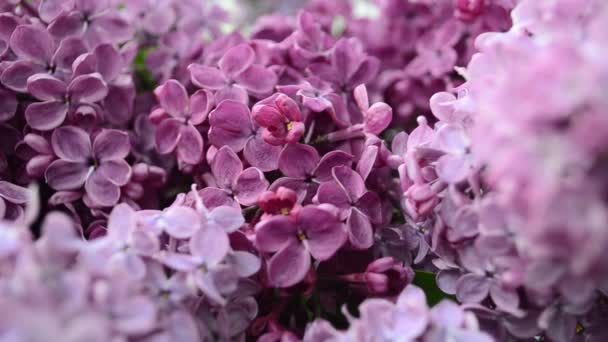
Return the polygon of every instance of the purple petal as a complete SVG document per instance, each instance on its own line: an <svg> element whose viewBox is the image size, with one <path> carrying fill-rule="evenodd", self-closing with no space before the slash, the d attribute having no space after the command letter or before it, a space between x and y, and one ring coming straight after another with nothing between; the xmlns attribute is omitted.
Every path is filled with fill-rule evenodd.
<svg viewBox="0 0 608 342"><path fill-rule="evenodd" d="M369 102L367 90L365 84L360 84L355 88L353 92L355 100L359 108L362 112L366 112L369 108Z"/></svg>
<svg viewBox="0 0 608 342"><path fill-rule="evenodd" d="M519 303L519 296L514 290L510 290L498 284L494 284L490 289L490 295L497 308L505 312L511 313L515 313L518 311Z"/></svg>
<svg viewBox="0 0 608 342"><path fill-rule="evenodd" d="M431 316L433 320L443 327L456 329L460 327L465 319L464 315L464 311L455 303L449 300L443 300L434 307L431 311Z"/></svg>
<svg viewBox="0 0 608 342"><path fill-rule="evenodd" d="M44 0L39 3L38 12L41 18L45 22L50 23L61 14L66 12L72 9L74 5L74 1L70 0Z"/></svg>
<svg viewBox="0 0 608 342"><path fill-rule="evenodd" d="M254 167L251 167L244 170L238 177L236 181L235 198L242 206L249 206L255 204L260 194L266 190L269 184L260 170Z"/></svg>
<svg viewBox="0 0 608 342"><path fill-rule="evenodd" d="M198 87L201 88L213 90L218 90L226 86L228 82L224 76L221 71L216 68L205 66L198 64L191 64L188 68L190 75L192 83Z"/></svg>
<svg viewBox="0 0 608 342"><path fill-rule="evenodd" d="M212 223L220 227L228 233L231 233L238 230L245 222L240 209L230 206L219 206L211 211L208 216L208 224Z"/></svg>
<svg viewBox="0 0 608 342"><path fill-rule="evenodd" d="M49 63L55 48L54 41L50 34L43 28L32 25L19 25L13 32L10 39L10 44L11 48L16 55L23 59L31 60L43 65Z"/></svg>
<svg viewBox="0 0 608 342"><path fill-rule="evenodd" d="M190 110L191 114L190 121L193 125L199 125L205 121L210 110L213 106L214 99L212 93L206 90L199 90L193 94L190 98Z"/></svg>
<svg viewBox="0 0 608 342"><path fill-rule="evenodd" d="M129 164L123 160L119 159L117 160L109 160L102 162L98 169L98 172L101 172L109 181L118 186L122 186L126 185L129 181L131 176L131 168Z"/></svg>
<svg viewBox="0 0 608 342"><path fill-rule="evenodd" d="M10 183L6 181L0 180L0 197L5 199L15 204L22 204L26 203L29 199L30 195L29 194L29 189Z"/></svg>
<svg viewBox="0 0 608 342"><path fill-rule="evenodd" d="M89 135L83 130L74 126L65 126L59 128L54 131L51 137L51 145L56 155L63 160L85 163L91 157L92 153Z"/></svg>
<svg viewBox="0 0 608 342"><path fill-rule="evenodd" d="M372 246L374 241L373 234L373 229L369 218L363 213L356 208L353 208L350 215L347 219L348 233L348 237L350 242L355 248L360 249L366 249Z"/></svg>
<svg viewBox="0 0 608 342"><path fill-rule="evenodd" d="M320 159L317 150L310 145L298 144L289 144L283 150L279 158L279 168L286 176L294 178L305 178L312 175Z"/></svg>
<svg viewBox="0 0 608 342"><path fill-rule="evenodd" d="M333 256L339 248L343 245L346 240L346 233L342 225L334 215L324 210L313 207L305 207L299 214L302 218L299 224L304 225L309 228L305 231L307 238L306 242L309 251L314 258L321 261L326 260Z"/></svg>
<svg viewBox="0 0 608 342"><path fill-rule="evenodd" d="M131 146L129 138L127 134L119 130L111 129L105 129L97 135L93 143L93 151L96 158L102 161L109 160L123 159L126 158L130 151Z"/></svg>
<svg viewBox="0 0 608 342"><path fill-rule="evenodd" d="M270 70L260 65L251 65L250 67L236 77L236 81L246 89L255 94L265 94L270 93L278 82L277 76Z"/></svg>
<svg viewBox="0 0 608 342"><path fill-rule="evenodd" d="M320 185L317 192L317 200L321 203L329 203L339 208L345 210L351 207L351 202L349 197L345 190L334 181L328 181L330 182L325 182Z"/></svg>
<svg viewBox="0 0 608 342"><path fill-rule="evenodd" d="M96 204L100 206L111 206L117 203L120 198L120 188L111 182L100 172L94 171L88 178L85 183L85 188L87 196Z"/></svg>
<svg viewBox="0 0 608 342"><path fill-rule="evenodd" d="M155 132L155 142L156 150L161 154L167 154L173 152L177 146L180 136L181 131L182 123L175 119L172 118L163 120L158 127Z"/></svg>
<svg viewBox="0 0 608 342"><path fill-rule="evenodd" d="M333 176L336 181L345 190L352 202L356 201L364 194L365 190L365 185L363 180L360 175L349 167L341 166L337 166L332 169Z"/></svg>
<svg viewBox="0 0 608 342"><path fill-rule="evenodd" d="M210 113L209 120L211 127L209 133L209 139L211 143L217 147L228 146L235 152L240 152L244 147L248 139L252 136L253 132L249 109L242 103L230 100L219 103L215 110Z"/></svg>
<svg viewBox="0 0 608 342"><path fill-rule="evenodd" d="M99 16L94 20L95 27L99 32L105 42L118 43L122 43L127 41L133 37L135 28L117 13L107 12Z"/></svg>
<svg viewBox="0 0 608 342"><path fill-rule="evenodd" d="M289 287L298 283L303 280L310 268L311 262L310 256L308 252L301 243L293 239L292 242L287 245L272 257L268 264L268 276L270 283L278 287Z"/></svg>
<svg viewBox="0 0 608 342"><path fill-rule="evenodd" d="M478 303L485 299L488 295L490 288L491 282L485 277L470 273L463 276L458 280L456 287L456 293L457 297L461 302L470 303Z"/></svg>
<svg viewBox="0 0 608 342"><path fill-rule="evenodd" d="M168 208L162 215L162 220L165 225L164 230L171 236L178 239L183 239L190 238L194 233L200 229L200 217L192 208L180 206L177 206Z"/></svg>
<svg viewBox="0 0 608 342"><path fill-rule="evenodd" d="M71 96L71 101L74 103L81 103L79 102L92 103L97 102L105 98L108 93L108 89L100 74L94 73L95 74L83 75L78 76L71 81L68 87L68 92Z"/></svg>
<svg viewBox="0 0 608 342"><path fill-rule="evenodd" d="M72 69L72 66L74 62L79 56L88 52L88 50L84 42L81 38L75 37L70 37L61 41L53 57L53 62L57 68L68 71Z"/></svg>
<svg viewBox="0 0 608 342"><path fill-rule="evenodd" d="M82 14L78 11L72 11L74 12L65 13L58 16L48 27L48 32L56 38L58 39L62 39L66 37L76 35L80 35L84 30L84 23L82 20Z"/></svg>
<svg viewBox="0 0 608 342"><path fill-rule="evenodd" d="M221 187L225 189L232 189L235 184L236 184L237 178L243 171L243 167L242 163L234 151L225 145L217 152L211 165L211 169L217 183Z"/></svg>
<svg viewBox="0 0 608 342"><path fill-rule="evenodd" d="M245 159L248 163L264 172L274 171L278 168L279 158L282 150L282 146L277 146L271 145L265 142L260 135L257 134L248 140L244 148L243 153Z"/></svg>
<svg viewBox="0 0 608 342"><path fill-rule="evenodd" d="M243 43L229 49L219 61L218 63L219 67L227 76L232 78L238 74L242 73L246 69L251 66L253 62L255 57L255 53L253 49L248 45Z"/></svg>
<svg viewBox="0 0 608 342"><path fill-rule="evenodd" d="M204 146L203 139L199 131L192 125L188 124L188 125L181 125L181 131L177 146L177 155L178 159L189 164L194 165L198 164L202 158L203 150Z"/></svg>
<svg viewBox="0 0 608 342"><path fill-rule="evenodd" d="M257 248L262 252L275 252L286 246L287 243L296 238L296 226L291 218L284 216L275 216L263 221L256 225L255 230L256 231L255 238Z"/></svg>
<svg viewBox="0 0 608 342"><path fill-rule="evenodd" d="M51 101L55 100L63 102L67 87L64 82L48 74L39 73L29 77L27 81L27 90L36 98L43 101Z"/></svg>
<svg viewBox="0 0 608 342"><path fill-rule="evenodd" d="M97 61L97 69L99 73L100 73L104 80L109 81L115 79L119 74L124 65L122 57L117 49L111 44L101 44L96 47L94 51Z"/></svg>
<svg viewBox="0 0 608 342"><path fill-rule="evenodd" d="M242 104L247 105L249 104L249 95L248 91L244 88L237 84L232 84L234 85L229 85L222 88L215 93L216 101L219 103L226 100L230 100L242 103Z"/></svg>
<svg viewBox="0 0 608 342"><path fill-rule="evenodd" d="M352 154L337 150L339 151L332 151L323 156L320 161L315 171L316 178L320 181L325 182L333 179L332 171L333 167L338 166L345 166L350 168L353 158Z"/></svg>
<svg viewBox="0 0 608 342"><path fill-rule="evenodd" d="M260 259L256 256L250 253L246 252L239 251L235 251L230 254L230 264L233 265L236 272L240 277L249 277L257 273L260 268L261 264Z"/></svg>
<svg viewBox="0 0 608 342"><path fill-rule="evenodd" d="M190 239L189 245L192 255L202 258L208 267L219 264L226 256L230 248L228 236L221 228L215 225L209 225L199 230Z"/></svg>
<svg viewBox="0 0 608 342"><path fill-rule="evenodd" d="M53 101L46 101L48 102L32 103L26 108L25 115L27 123L33 128L38 130L45 131L51 130L57 127L63 123L67 115L68 109L69 109L67 104L63 102Z"/></svg>
<svg viewBox="0 0 608 342"><path fill-rule="evenodd" d="M268 190L275 191L280 187L284 187L292 190L296 192L297 196L297 202L300 203L309 202L314 195L316 188L313 183L309 183L304 180L298 178L282 177L273 182Z"/></svg>
<svg viewBox="0 0 608 342"><path fill-rule="evenodd" d="M206 187L200 191L201 197L206 208L211 210L217 207L224 206L230 206L241 209L240 208L239 204L231 197L229 193L224 190L213 187Z"/></svg>
<svg viewBox="0 0 608 342"><path fill-rule="evenodd" d="M357 164L357 171L361 176L365 180L366 180L374 165L378 154L378 147L371 145L366 148L361 156L359 161Z"/></svg>
<svg viewBox="0 0 608 342"><path fill-rule="evenodd" d="M108 218L108 222L107 226L108 230L108 235L121 242L126 242L136 225L135 216L135 211L128 205L123 203L116 206L111 212Z"/></svg>
<svg viewBox="0 0 608 342"><path fill-rule="evenodd" d="M377 193L371 191L367 191L358 200L355 205L359 210L369 217L371 222L376 224L380 224L382 220L382 216L381 211L382 211L380 198Z"/></svg>
<svg viewBox="0 0 608 342"><path fill-rule="evenodd" d="M3 70L0 80L4 86L15 91L22 92L27 92L27 79L33 75L41 72L45 72L44 68L41 65L35 64L29 61L22 60L11 63L4 71Z"/></svg>
<svg viewBox="0 0 608 342"><path fill-rule="evenodd" d="M392 108L385 103L380 102L372 105L365 114L365 128L367 132L377 135L384 131L388 127L392 120Z"/></svg>
<svg viewBox="0 0 608 342"><path fill-rule="evenodd" d="M447 154L439 158L436 165L436 171L439 177L444 181L451 184L458 183L466 179L472 170L467 161L465 156Z"/></svg>
<svg viewBox="0 0 608 342"><path fill-rule="evenodd" d="M45 173L45 179L50 187L56 190L75 190L81 188L87 178L89 171L89 167L86 165L78 162L74 162L63 160L56 160L49 165Z"/></svg>
<svg viewBox="0 0 608 342"><path fill-rule="evenodd" d="M456 285L458 280L461 275L460 271L452 270L442 270L437 273L436 280L438 287L444 292L452 295L456 294Z"/></svg>
<svg viewBox="0 0 608 342"><path fill-rule="evenodd" d="M183 117L186 113L188 105L188 96L186 90L183 85L174 79L170 79L162 85L156 88L154 92L162 108L169 114L175 117Z"/></svg>

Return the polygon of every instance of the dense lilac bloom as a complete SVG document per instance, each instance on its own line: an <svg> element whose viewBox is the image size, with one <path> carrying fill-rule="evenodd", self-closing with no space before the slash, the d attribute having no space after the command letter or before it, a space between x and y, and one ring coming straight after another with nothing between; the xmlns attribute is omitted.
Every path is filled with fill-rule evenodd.
<svg viewBox="0 0 608 342"><path fill-rule="evenodd" d="M285 147L281 153L279 160L279 168L285 176L278 179L271 185L271 190L275 190L282 186L294 190L298 195L298 202L308 202L316 193L320 183L326 181L331 180L332 174L332 168L335 166L350 166L352 162L353 158L350 154L340 151L333 151L320 158L317 150L308 145L300 144L290 144Z"/></svg>
<svg viewBox="0 0 608 342"><path fill-rule="evenodd" d="M457 62L458 55L453 47L459 41L462 34L462 23L454 19L444 22L437 30L429 32L418 41L416 48L418 55L406 66L406 72L415 77L422 77L428 73L433 77L439 77L451 71Z"/></svg>
<svg viewBox="0 0 608 342"><path fill-rule="evenodd" d="M196 62L200 57L202 49L202 44L196 40L193 41L193 37L182 31L167 32L161 37L159 45L157 49L150 52L145 61L147 67L155 77L162 81L174 78L185 84L189 83L190 79L190 73L187 68L191 63Z"/></svg>
<svg viewBox="0 0 608 342"><path fill-rule="evenodd" d="M322 57L327 54L329 49L333 46L334 42L333 37L322 30L321 25L314 20L312 14L302 10L298 15L297 20L297 29L286 41L293 44L293 48L289 50L290 57L297 63L304 65L310 64L316 58Z"/></svg>
<svg viewBox="0 0 608 342"><path fill-rule="evenodd" d="M208 91L202 90L197 91L189 99L185 87L175 80L170 80L154 90L163 111L172 117L162 120L156 130L156 147L159 153L163 154L167 154L177 150L177 157L179 161L194 165L200 161L203 153L203 139L200 133L195 126L203 123L206 119L210 109L213 105L213 97Z"/></svg>
<svg viewBox="0 0 608 342"><path fill-rule="evenodd" d="M301 281L309 270L311 265L311 256L316 260L322 261L330 258L344 243L346 236L344 228L333 213L321 207L313 206L307 206L295 211L292 210L289 216L275 216L256 225L256 244L261 252L277 252L270 259L268 265L268 274L270 282L274 285L280 287L287 287L295 285Z"/></svg>
<svg viewBox="0 0 608 342"><path fill-rule="evenodd" d="M470 141L462 126L455 124L448 124L437 129L436 137L439 149L446 153L437 160L436 170L439 177L446 182L451 183L457 183L465 179L472 171L474 167L473 157L470 151Z"/></svg>
<svg viewBox="0 0 608 342"><path fill-rule="evenodd" d="M26 110L25 116L28 123L32 128L39 130L50 130L55 128L62 124L70 111L76 110L79 106L86 105L91 105L101 100L109 93L106 84L98 73L86 75L81 75L74 78L67 84L61 80L52 76L45 74L37 74L29 77L27 81L27 90L35 97L45 102L33 103L28 106Z"/></svg>
<svg viewBox="0 0 608 342"><path fill-rule="evenodd" d="M270 97L259 102L252 107L252 119L259 125L265 129L262 133L263 140L272 145L283 145L287 143L297 143L304 133L305 129L301 112L296 102L284 94L275 94Z"/></svg>
<svg viewBox="0 0 608 342"><path fill-rule="evenodd" d="M218 103L228 99L237 101L246 104L249 102L249 93L258 96L267 94L271 92L277 81L277 77L273 72L261 65L254 63L255 59L255 52L248 44L240 44L229 49L219 61L218 68L196 64L192 64L189 68L192 82L197 86L204 89L214 90Z"/></svg>
<svg viewBox="0 0 608 342"><path fill-rule="evenodd" d="M365 249L371 247L373 243L373 230L372 223L380 223L381 219L380 214L380 198L375 192L367 191L365 186L364 179L356 172L349 167L345 166L336 166L332 168L332 174L333 180L320 184L316 198L321 203L329 203L334 205L341 210L340 218L346 220L346 224L348 228L348 238L353 247L360 249Z"/></svg>
<svg viewBox="0 0 608 342"><path fill-rule="evenodd" d="M64 39L57 44L48 31L44 28L32 25L20 25L15 28L10 37L10 46L12 50L18 58L15 62L9 62L8 66L3 69L0 79L3 85L16 91L22 92L26 92L27 79L32 75L39 73L47 73L62 78L71 73L72 65L73 61L80 55L87 52L87 48L85 44L81 39L76 37Z"/></svg>
<svg viewBox="0 0 608 342"><path fill-rule="evenodd" d="M281 147L268 144L262 137L262 130L255 126L252 121L251 114L247 106L236 101L230 100L223 100L209 115L209 119L210 129L208 135L210 143L219 148L223 146L228 146L236 153L243 151L244 158L247 162L263 171L270 171L275 170L278 166L279 155L281 152Z"/></svg>
<svg viewBox="0 0 608 342"><path fill-rule="evenodd" d="M268 188L268 183L263 174L259 169L252 167L243 170L243 164L236 154L229 147L223 146L216 154L211 164L211 169L215 183L201 190L201 196L206 207L213 208L221 205L248 206L255 204L259 195Z"/></svg>
<svg viewBox="0 0 608 342"><path fill-rule="evenodd" d="M117 130L103 130L94 138L92 144L89 135L82 129L72 126L59 127L54 131L51 140L53 150L59 159L51 163L47 169L45 175L46 180L51 187L57 190L78 190L84 185L85 192L93 204L100 206L111 206L117 203L120 197L120 187L128 183L131 173L131 167L124 159L130 152L130 143L127 135Z"/></svg>

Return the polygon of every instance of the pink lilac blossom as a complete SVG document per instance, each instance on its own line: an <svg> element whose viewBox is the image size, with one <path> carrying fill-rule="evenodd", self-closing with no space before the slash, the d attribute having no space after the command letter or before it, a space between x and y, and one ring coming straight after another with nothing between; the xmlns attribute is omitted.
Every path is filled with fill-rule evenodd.
<svg viewBox="0 0 608 342"><path fill-rule="evenodd" d="M0 311L14 313L0 317L0 340L133 341L520 341L605 341L608 264L602 254L608 245L606 191L606 108L608 7L602 0L370 0L377 16L361 17L360 3L350 0L266 3L259 6L278 10L251 23L235 21L254 15L248 4L238 4L243 15L227 12L210 1L172 0L38 0L0 2Z"/></svg>

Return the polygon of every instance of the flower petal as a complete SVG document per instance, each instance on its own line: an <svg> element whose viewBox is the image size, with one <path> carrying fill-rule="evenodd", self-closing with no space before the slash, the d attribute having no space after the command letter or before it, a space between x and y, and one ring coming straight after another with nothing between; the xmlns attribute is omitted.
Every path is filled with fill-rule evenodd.
<svg viewBox="0 0 608 342"><path fill-rule="evenodd" d="M66 93L67 86L63 81L48 74L40 73L29 77L27 81L27 89L29 93L38 99L44 101L50 101L55 100L62 101Z"/></svg>
<svg viewBox="0 0 608 342"><path fill-rule="evenodd" d="M211 170L219 187L232 190L236 183L237 179L244 169L242 163L234 151L227 146L224 146L217 152L211 164Z"/></svg>
<svg viewBox="0 0 608 342"><path fill-rule="evenodd" d="M63 160L56 160L50 164L45 173L45 177L46 181L50 187L56 190L75 190L81 188L87 178L89 171L89 167L82 163Z"/></svg>
<svg viewBox="0 0 608 342"><path fill-rule="evenodd" d="M249 206L255 204L260 194L266 190L269 184L260 170L254 167L251 167L244 170L238 177L236 181L235 194L235 198L242 206Z"/></svg>
<svg viewBox="0 0 608 342"><path fill-rule="evenodd" d="M16 185L6 181L0 180L0 197L5 199L12 203L17 204L23 204L27 202L30 196L30 191L26 188Z"/></svg>
<svg viewBox="0 0 608 342"><path fill-rule="evenodd" d="M101 163L98 169L98 172L101 172L109 181L118 186L122 186L126 185L129 181L131 177L131 168L129 164L125 161L121 159L115 160L108 160Z"/></svg>
<svg viewBox="0 0 608 342"><path fill-rule="evenodd" d="M491 283L486 277L470 273L461 277L458 281L456 287L456 294L459 301L466 303L478 303L485 299L488 295L490 288Z"/></svg>
<svg viewBox="0 0 608 342"><path fill-rule="evenodd" d="M202 157L204 145L203 139L199 131L195 127L190 124L181 126L181 131L177 146L177 155L178 159L188 164L195 165L199 163Z"/></svg>
<svg viewBox="0 0 608 342"><path fill-rule="evenodd" d="M170 115L178 118L180 117L184 117L187 111L188 105L188 95L183 85L176 80L170 79L162 85L156 88L154 92L162 108Z"/></svg>
<svg viewBox="0 0 608 342"><path fill-rule="evenodd" d="M128 135L123 131L112 129L105 129L95 137L93 144L93 150L95 157L101 161L110 160L123 159L128 156L131 147Z"/></svg>
<svg viewBox="0 0 608 342"><path fill-rule="evenodd" d="M111 182L100 172L94 171L88 178L85 183L85 188L87 196L97 205L105 207L114 205L120 200L120 188Z"/></svg>
<svg viewBox="0 0 608 342"><path fill-rule="evenodd" d="M190 75L191 80L193 84L200 88L212 90L218 90L226 86L228 82L224 76L221 71L216 68L202 65L198 64L191 64L188 68Z"/></svg>
<svg viewBox="0 0 608 342"><path fill-rule="evenodd" d="M313 147L309 145L299 144L288 144L283 150L279 158L279 168L287 177L298 178L306 178L313 175L313 173L320 159L317 150Z"/></svg>
<svg viewBox="0 0 608 342"><path fill-rule="evenodd" d="M83 129L73 126L66 126L55 129L51 137L51 145L54 152L59 158L69 161L85 163L92 155L92 150L89 136Z"/></svg>
<svg viewBox="0 0 608 342"><path fill-rule="evenodd" d="M155 132L155 142L156 150L161 154L167 154L173 152L177 146L181 135L181 131L182 123L175 119L171 118L170 119L166 119L161 122Z"/></svg>
<svg viewBox="0 0 608 342"><path fill-rule="evenodd" d="M81 103L79 102L91 103L98 102L107 96L108 92L108 88L106 84L99 73L95 73L91 74L78 76L71 81L68 87L68 93L70 94L72 103Z"/></svg>
<svg viewBox="0 0 608 342"><path fill-rule="evenodd" d="M310 256L308 252L300 242L296 240L291 240L293 241L283 248L271 258L268 264L268 276L270 283L278 287L289 287L295 285L304 279L310 268L311 262Z"/></svg>
<svg viewBox="0 0 608 342"><path fill-rule="evenodd" d="M249 109L243 104L239 102L231 100L227 100L220 103L215 110L210 113L209 120L211 127L209 133L209 139L212 144L217 147L228 146L235 152L240 152L244 147L248 139L252 136L253 132Z"/></svg>
<svg viewBox="0 0 608 342"><path fill-rule="evenodd" d="M24 60L18 60L20 61L13 62L3 71L0 80L4 86L15 91L20 92L27 92L27 79L31 76L38 73L45 72L44 68L40 65Z"/></svg>
<svg viewBox="0 0 608 342"><path fill-rule="evenodd" d="M28 124L33 128L37 130L46 131L51 130L59 126L64 122L68 112L68 106L66 103L57 101L46 101L48 102L32 103L26 108L25 117Z"/></svg>
<svg viewBox="0 0 608 342"><path fill-rule="evenodd" d="M255 236L255 243L260 252L275 252L287 245L290 241L296 237L296 226L294 221L289 217L280 215L282 216L274 216L257 224L255 228L256 233Z"/></svg>
<svg viewBox="0 0 608 342"><path fill-rule="evenodd" d="M248 140L244 148L243 153L245 159L248 163L264 172L275 171L278 167L278 163L282 147L280 146L276 146L266 143L260 135L257 134Z"/></svg>
<svg viewBox="0 0 608 342"><path fill-rule="evenodd" d="M334 178L339 185L345 190L352 202L356 201L364 194L365 190L365 184L361 176L356 172L349 167L341 166L337 166L332 169L332 173Z"/></svg>
<svg viewBox="0 0 608 342"><path fill-rule="evenodd" d="M255 53L253 49L247 44L243 43L230 48L218 62L219 68L223 71L225 75L232 78L239 74L252 65L255 57Z"/></svg>
<svg viewBox="0 0 608 342"><path fill-rule="evenodd" d="M348 234L349 240L354 247L358 249L366 249L372 246L374 241L373 234L373 229L369 218L363 213L356 208L353 208L347 220Z"/></svg>
<svg viewBox="0 0 608 342"><path fill-rule="evenodd" d="M278 79L275 73L268 69L260 65L252 65L247 69L235 78L237 82L250 92L254 94L262 95L270 93L278 82Z"/></svg>
<svg viewBox="0 0 608 342"><path fill-rule="evenodd" d="M195 233L189 241L189 245L192 255L199 257L204 261L207 267L210 267L219 264L226 256L230 248L230 245L227 233L220 227L215 225L207 225Z"/></svg>
<svg viewBox="0 0 608 342"><path fill-rule="evenodd" d="M194 233L200 229L200 216L192 208L180 206L174 206L166 210L162 215L162 219L166 224L164 230L171 236L178 239L183 239L190 238Z"/></svg>
<svg viewBox="0 0 608 342"><path fill-rule="evenodd" d="M19 57L23 59L34 61L40 64L46 64L51 61L52 55L55 49L54 41L50 34L43 27L31 25L18 25L12 33L10 40L10 46L13 52Z"/></svg>

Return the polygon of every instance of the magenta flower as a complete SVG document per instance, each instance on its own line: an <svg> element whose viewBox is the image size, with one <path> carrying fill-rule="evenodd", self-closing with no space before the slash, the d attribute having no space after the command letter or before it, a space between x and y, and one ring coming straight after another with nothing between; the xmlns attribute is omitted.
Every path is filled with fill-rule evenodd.
<svg viewBox="0 0 608 342"><path fill-rule="evenodd" d="M31 127L38 130L50 130L56 128L64 122L69 112L76 109L81 104L92 104L101 100L108 94L107 86L99 73L77 76L67 84L52 76L45 74L37 74L28 78L27 83L27 90L35 97L43 101L38 103L33 103L28 106L25 113L26 120Z"/></svg>
<svg viewBox="0 0 608 342"><path fill-rule="evenodd" d="M289 287L298 283L304 278L311 266L311 256L316 260L322 261L330 258L344 244L346 236L343 226L331 212L320 207L310 205L293 212L288 216L275 216L258 224L256 228L256 246L263 252L276 253L270 259L268 265L268 276L271 283L279 287Z"/></svg>
<svg viewBox="0 0 608 342"><path fill-rule="evenodd" d="M279 168L285 176L278 179L271 185L270 190L276 190L280 187L285 187L295 191L298 195L298 202L308 202L315 194L320 183L326 181L330 180L332 176L331 171L333 167L342 165L351 167L353 157L349 154L341 151L332 151L320 158L317 150L309 145L299 144L290 144L284 148L280 155L279 164Z"/></svg>
<svg viewBox="0 0 608 342"><path fill-rule="evenodd" d="M211 164L211 169L215 182L215 186L208 186L200 191L203 202L207 208L213 208L224 205L238 206L238 204L245 206L249 206L255 204L259 195L268 188L268 183L263 174L259 169L252 167L243 170L243 164L234 151L227 146L223 146L216 154Z"/></svg>
<svg viewBox="0 0 608 342"><path fill-rule="evenodd" d="M247 106L236 101L230 100L224 100L209 114L209 119L210 129L208 134L209 140L216 147L228 146L236 153L243 151L244 159L250 164L265 172L277 169L279 156L281 152L281 147L268 144L262 137L262 130L258 129L252 121L251 114Z"/></svg>
<svg viewBox="0 0 608 342"><path fill-rule="evenodd" d="M130 150L130 142L127 134L117 130L102 130L94 139L92 145L90 136L82 129L72 126L59 127L54 131L51 140L52 147L59 159L51 163L45 172L45 179L51 187L57 190L79 190L84 184L85 192L93 204L100 206L111 206L117 203L121 195L120 187L127 184L131 175L131 168L125 160Z"/></svg>
<svg viewBox="0 0 608 342"><path fill-rule="evenodd" d="M156 131L156 147L160 154L167 154L177 150L177 156L178 160L194 165L198 164L201 159L203 151L203 139L200 133L195 126L203 123L207 117L210 109L213 105L213 99L210 93L204 90L200 90L196 92L189 98L185 89L177 80L170 80L154 90L162 109L172 117L161 121Z"/></svg>
<svg viewBox="0 0 608 342"><path fill-rule="evenodd" d="M218 63L219 68L195 64L189 66L192 81L197 87L216 91L215 97L219 103L224 100L234 100L248 105L249 99L249 93L258 96L262 96L270 93L277 82L277 76L270 70L261 65L254 63L255 57L255 52L248 44L240 44L227 51Z"/></svg>
<svg viewBox="0 0 608 342"><path fill-rule="evenodd" d="M55 17L48 27L49 32L55 37L59 39L72 36L82 37L88 44L92 48L102 43L123 43L132 38L135 30L112 6L115 6L111 1L105 1L73 0L73 7L68 10L63 9L61 14L57 15L47 15L50 17Z"/></svg>
<svg viewBox="0 0 608 342"><path fill-rule="evenodd" d="M32 25L20 25L15 28L10 37L10 44L11 50L17 55L18 60L10 63L3 71L0 79L5 86L13 90L21 92L26 92L27 78L38 73L52 74L61 78L71 73L72 64L77 57L82 54L87 52L86 44L79 38L75 37L64 39L57 44L51 35L43 28Z"/></svg>
<svg viewBox="0 0 608 342"><path fill-rule="evenodd" d="M319 202L333 204L341 210L340 218L346 220L349 241L356 249L365 249L371 247L374 241L373 236L373 228L372 223L380 223L382 218L380 217L381 207L380 198L375 192L367 191L365 185L363 178L356 172L349 167L345 166L335 166L332 170L333 180L321 184L316 197Z"/></svg>
<svg viewBox="0 0 608 342"><path fill-rule="evenodd" d="M284 94L274 94L274 95L257 103L252 109L252 114L253 120L263 128L262 136L265 141L272 145L283 145L287 143L297 143L304 133L305 128L300 110L297 103Z"/></svg>

